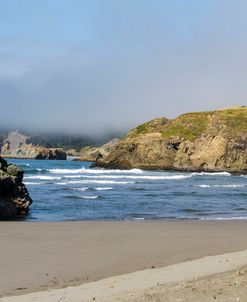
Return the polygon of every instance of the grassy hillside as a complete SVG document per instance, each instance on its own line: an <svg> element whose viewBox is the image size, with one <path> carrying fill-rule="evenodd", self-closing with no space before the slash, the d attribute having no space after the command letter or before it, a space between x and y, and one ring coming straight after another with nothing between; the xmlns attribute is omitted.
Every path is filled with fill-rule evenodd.
<svg viewBox="0 0 247 302"><path fill-rule="evenodd" d="M238 135L242 133L247 132L247 107L243 106L244 107L238 107L213 111L205 112L196 112L183 114L178 117L174 119L169 120L165 118L158 118L151 121L138 126L130 132L127 136L127 138L133 138L140 135L157 132L161 133L164 138L177 137L192 141L211 130L212 126L219 130L224 129L224 127L228 130L226 134L231 136Z"/></svg>

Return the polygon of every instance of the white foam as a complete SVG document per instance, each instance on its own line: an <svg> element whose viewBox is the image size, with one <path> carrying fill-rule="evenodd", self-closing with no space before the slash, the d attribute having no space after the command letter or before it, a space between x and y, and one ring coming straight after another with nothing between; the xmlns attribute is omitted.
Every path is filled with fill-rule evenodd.
<svg viewBox="0 0 247 302"><path fill-rule="evenodd" d="M120 181L104 180L81 180L79 181L68 181L67 184L131 184L136 182L128 181Z"/></svg>
<svg viewBox="0 0 247 302"><path fill-rule="evenodd" d="M238 217L203 217L199 219L202 220L218 220L216 221L221 220L219 221L228 220L247 220L247 217L245 216L242 216Z"/></svg>
<svg viewBox="0 0 247 302"><path fill-rule="evenodd" d="M50 169L48 170L50 173L59 174L72 174L83 173L83 169Z"/></svg>
<svg viewBox="0 0 247 302"><path fill-rule="evenodd" d="M41 175L37 175L33 176L25 176L24 179L33 179L48 180L59 180L62 178L60 177L47 176Z"/></svg>
<svg viewBox="0 0 247 302"><path fill-rule="evenodd" d="M75 188L72 190L79 191L86 191L90 188L86 187L83 187L85 188Z"/></svg>
<svg viewBox="0 0 247 302"><path fill-rule="evenodd" d="M145 220L145 218L141 217L139 218L132 218L132 220L141 221L141 220Z"/></svg>
<svg viewBox="0 0 247 302"><path fill-rule="evenodd" d="M35 182L24 182L25 185L41 185L41 183Z"/></svg>
<svg viewBox="0 0 247 302"><path fill-rule="evenodd" d="M107 190L113 190L113 187L98 187L94 189L97 190L102 191Z"/></svg>
<svg viewBox="0 0 247 302"><path fill-rule="evenodd" d="M153 175L141 175L137 176L131 175L98 175L96 176L88 175L83 177L93 179L137 179L156 180L165 180L184 179L189 178L192 176L190 175L167 175L163 176Z"/></svg>
<svg viewBox="0 0 247 302"><path fill-rule="evenodd" d="M83 173L83 169L50 169L48 170L50 173L59 174L72 174Z"/></svg>
<svg viewBox="0 0 247 302"><path fill-rule="evenodd" d="M87 173L95 173L100 174L102 173L107 174L111 173L124 174L143 174L144 172L143 170L135 168L136 169L124 170L117 169L113 170L99 169L87 169Z"/></svg>
<svg viewBox="0 0 247 302"><path fill-rule="evenodd" d="M51 173L60 174L86 174L84 173L93 174L107 174L114 173L127 174L125 173L132 174L140 174L144 173L144 171L140 169L121 170L116 169L116 170L97 169L87 169L83 167L84 168L78 169L53 169L47 170Z"/></svg>
<svg viewBox="0 0 247 302"><path fill-rule="evenodd" d="M217 176L231 176L231 173L227 172L196 172L192 173L192 176L202 175Z"/></svg>
<svg viewBox="0 0 247 302"><path fill-rule="evenodd" d="M228 188L240 188L245 187L245 185L239 184L230 184L228 185L213 185L213 187L217 187Z"/></svg>
<svg viewBox="0 0 247 302"><path fill-rule="evenodd" d="M247 185L241 184L236 184L220 185L209 185L203 184L201 185L197 185L198 187L205 188L217 187L222 188L242 188L246 186Z"/></svg>
<svg viewBox="0 0 247 302"><path fill-rule="evenodd" d="M80 196L80 198L87 199L97 199L101 196L97 195L95 196Z"/></svg>

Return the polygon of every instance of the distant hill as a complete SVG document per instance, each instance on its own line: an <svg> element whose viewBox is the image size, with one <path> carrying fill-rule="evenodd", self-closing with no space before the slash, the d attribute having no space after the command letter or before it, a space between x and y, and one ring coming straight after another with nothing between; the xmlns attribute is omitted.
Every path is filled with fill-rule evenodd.
<svg viewBox="0 0 247 302"><path fill-rule="evenodd" d="M7 158L15 158L38 159L46 159L61 160L65 160L67 157L66 153L63 149L59 148L48 148L41 146L34 145L30 142L29 137L17 131L12 131L14 132L9 133L2 143L0 150L1 156Z"/></svg>
<svg viewBox="0 0 247 302"><path fill-rule="evenodd" d="M76 134L50 133L44 133L40 132L40 133L35 132L18 130L19 132L28 137L27 143L31 143L35 146L41 146L47 148L53 148L74 149L80 149L86 146L98 146L107 142L113 138L119 137L123 134L120 133L109 133L102 135L97 136L93 135L92 136L88 135L88 136ZM3 142L6 138L13 130L0 129L0 147L2 146Z"/></svg>
<svg viewBox="0 0 247 302"><path fill-rule="evenodd" d="M10 131L5 129L0 129L0 149L4 140L7 136Z"/></svg>

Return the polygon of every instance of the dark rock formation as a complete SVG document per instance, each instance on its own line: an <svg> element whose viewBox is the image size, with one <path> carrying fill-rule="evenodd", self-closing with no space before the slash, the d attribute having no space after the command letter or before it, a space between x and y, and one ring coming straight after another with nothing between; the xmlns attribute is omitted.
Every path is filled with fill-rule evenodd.
<svg viewBox="0 0 247 302"><path fill-rule="evenodd" d="M61 149L51 148L50 149L44 148L39 148L38 150L37 148L37 153L35 157L35 159L40 159L57 160L66 160L67 157L66 152Z"/></svg>
<svg viewBox="0 0 247 302"><path fill-rule="evenodd" d="M243 106L208 112L201 112L184 114L175 119L171 120L164 118L156 119L139 126L128 133L113 149L107 157L97 161L97 165L109 168L114 168L127 169L132 168L155 169L166 169L192 171L225 171L241 173L247 173L247 107Z"/></svg>
<svg viewBox="0 0 247 302"><path fill-rule="evenodd" d="M22 182L23 178L23 173L24 173L21 169L16 166L12 164L8 164L7 161L0 157L0 220L5 219L13 219L19 216L28 214L29 207L32 201L25 186Z"/></svg>
<svg viewBox="0 0 247 302"><path fill-rule="evenodd" d="M3 157L16 158L42 159L64 160L66 160L66 154L62 149L50 148L46 148L39 146L34 146L33 144L29 143L29 138L26 136L16 131L17 132L11 132L5 140L4 139L3 145L1 149L1 153Z"/></svg>

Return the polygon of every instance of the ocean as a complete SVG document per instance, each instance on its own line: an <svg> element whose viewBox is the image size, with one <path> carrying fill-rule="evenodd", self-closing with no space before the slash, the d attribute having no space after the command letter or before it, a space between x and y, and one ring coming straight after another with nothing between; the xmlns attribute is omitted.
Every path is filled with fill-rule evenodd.
<svg viewBox="0 0 247 302"><path fill-rule="evenodd" d="M33 221L64 221L87 220L134 220L157 219L188 219L211 220L247 219L247 175L232 175L226 172L214 173L197 173L162 171L147 171L138 169L126 170L106 170L98 168L90 168L90 163L84 162L37 160L22 160L13 159L7 160L21 167L25 172L24 181L33 200L28 217L24 220Z"/></svg>

